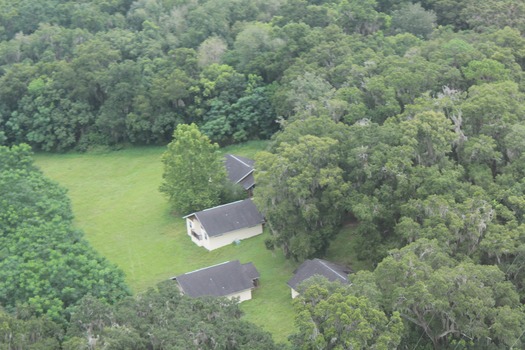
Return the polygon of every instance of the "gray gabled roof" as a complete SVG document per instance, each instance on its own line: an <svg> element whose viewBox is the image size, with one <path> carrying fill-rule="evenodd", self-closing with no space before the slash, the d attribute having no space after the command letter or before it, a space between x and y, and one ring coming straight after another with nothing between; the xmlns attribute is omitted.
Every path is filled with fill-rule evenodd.
<svg viewBox="0 0 525 350"><path fill-rule="evenodd" d="M243 157L230 154L226 154L225 157L225 165L228 175L230 181L236 184L240 184L247 190L254 186L255 183L253 175L255 161L251 159Z"/></svg>
<svg viewBox="0 0 525 350"><path fill-rule="evenodd" d="M234 260L190 272L171 278L177 281L184 294L192 297L207 296L225 296L252 288L254 287L253 281L259 277L259 273L252 263L242 264L238 260Z"/></svg>
<svg viewBox="0 0 525 350"><path fill-rule="evenodd" d="M326 278L330 281L339 281L345 284L349 284L348 275L351 271L351 270L341 265L320 259L315 259L311 260L307 260L302 263L294 273L294 275L287 283L291 288L295 289L301 283L307 279L315 275L320 275Z"/></svg>
<svg viewBox="0 0 525 350"><path fill-rule="evenodd" d="M246 191L255 186L255 181L253 172L252 172L249 174L241 180L239 181L239 185L243 186L243 187Z"/></svg>
<svg viewBox="0 0 525 350"><path fill-rule="evenodd" d="M184 218L195 216L210 237L216 236L236 230L255 226L264 222L263 217L251 199L247 199L211 208L185 216Z"/></svg>
<svg viewBox="0 0 525 350"><path fill-rule="evenodd" d="M259 273L253 264L253 263L250 262L242 265L243 271L244 274L252 280L258 279L260 277Z"/></svg>

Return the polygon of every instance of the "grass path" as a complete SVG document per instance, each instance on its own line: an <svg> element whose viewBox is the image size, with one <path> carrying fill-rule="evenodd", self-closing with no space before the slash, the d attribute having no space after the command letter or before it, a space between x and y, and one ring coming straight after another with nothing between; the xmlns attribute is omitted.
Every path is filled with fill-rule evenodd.
<svg viewBox="0 0 525 350"><path fill-rule="evenodd" d="M280 252L273 253L265 249L264 242L266 234L243 241L237 246L229 246L210 252L193 244L186 234L184 219L171 214L166 199L157 191L161 182L162 166L160 159L164 147L129 148L119 151L78 154L39 154L35 156L36 163L47 175L69 190L75 216L75 225L84 232L89 242L104 256L125 271L127 282L135 293L141 292L163 280L185 272L230 260L238 259L243 263L252 261L261 274L260 287L255 291L253 300L241 304L247 319L261 326L272 334L277 342L284 342L292 329L294 315L289 290L286 283L297 266L292 262L285 260ZM266 147L264 142L251 142L246 144L223 149L223 153L232 153L253 158L256 152ZM349 230L344 230L329 254L336 261L352 263L346 259Z"/></svg>

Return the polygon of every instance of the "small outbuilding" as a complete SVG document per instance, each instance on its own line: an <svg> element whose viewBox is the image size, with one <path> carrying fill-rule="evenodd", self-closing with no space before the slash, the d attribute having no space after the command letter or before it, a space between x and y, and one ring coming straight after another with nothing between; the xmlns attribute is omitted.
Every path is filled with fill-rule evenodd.
<svg viewBox="0 0 525 350"><path fill-rule="evenodd" d="M239 302L252 299L252 290L258 285L259 273L252 263L241 264L238 260L226 262L212 266L190 272L171 278L176 281L181 292L186 295L193 297L207 296L226 297L230 299L235 297L239 298Z"/></svg>
<svg viewBox="0 0 525 350"><path fill-rule="evenodd" d="M255 161L251 159L243 157L230 154L226 154L225 157L225 165L228 175L229 180L233 183L240 185L248 192L250 196L255 185L254 173L254 167Z"/></svg>
<svg viewBox="0 0 525 350"><path fill-rule="evenodd" d="M350 269L338 264L324 260L315 258L317 259L306 260L294 271L294 275L287 283L291 290L292 299L298 296L297 287L300 284L311 277L318 275L325 277L331 282L338 281L344 284L349 284L348 274L352 272Z"/></svg>
<svg viewBox="0 0 525 350"><path fill-rule="evenodd" d="M211 208L185 216L187 227L187 233L191 238L194 243L205 248L210 251L263 233L263 228L264 218L251 199L246 199L235 202Z"/></svg>

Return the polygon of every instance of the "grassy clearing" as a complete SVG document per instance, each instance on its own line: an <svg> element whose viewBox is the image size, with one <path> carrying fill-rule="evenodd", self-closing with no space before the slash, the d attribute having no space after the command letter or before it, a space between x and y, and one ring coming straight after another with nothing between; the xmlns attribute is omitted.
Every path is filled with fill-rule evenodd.
<svg viewBox="0 0 525 350"><path fill-rule="evenodd" d="M350 267L355 272L362 270L373 270L373 265L372 261L368 261L358 260L355 253L359 251L358 241L353 238L357 224L347 224L341 228L339 233L331 243L327 253L327 259Z"/></svg>
<svg viewBox="0 0 525 350"><path fill-rule="evenodd" d="M193 244L186 234L184 219L171 214L166 201L157 190L161 182L162 166L160 159L164 147L129 148L119 151L78 154L37 154L36 163L47 175L68 189L76 218L75 225L84 231L89 242L103 255L122 269L126 274L127 281L134 292L141 292L161 281L182 273L226 261L238 259L243 263L252 261L261 274L261 285L254 293L254 299L241 305L247 319L261 326L272 333L276 341L284 342L292 329L294 315L289 290L286 284L297 265L285 259L279 251L271 252L265 249L264 240L268 233L242 242L239 246L232 245L210 252ZM332 247L327 258L351 264L355 270L354 261L347 261L348 249L353 249L351 237L352 231L347 226ZM265 148L266 142L250 142L244 145L225 148L220 151L253 158L256 152Z"/></svg>

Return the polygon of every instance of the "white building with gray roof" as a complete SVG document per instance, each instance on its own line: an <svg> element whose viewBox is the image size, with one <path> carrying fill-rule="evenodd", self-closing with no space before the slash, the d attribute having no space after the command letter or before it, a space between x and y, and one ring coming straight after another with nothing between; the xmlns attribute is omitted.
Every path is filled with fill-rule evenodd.
<svg viewBox="0 0 525 350"><path fill-rule="evenodd" d="M191 238L194 243L205 248L210 251L263 233L264 218L251 199L246 199L235 202L211 208L190 214L185 216L187 227L187 233Z"/></svg>
<svg viewBox="0 0 525 350"><path fill-rule="evenodd" d="M229 180L233 183L241 185L250 195L252 190L255 185L254 172L254 167L255 161L251 159L240 156L229 154L225 154L225 165L228 175Z"/></svg>
<svg viewBox="0 0 525 350"><path fill-rule="evenodd" d="M297 291L297 286L308 279L316 275L324 277L332 282L337 281L344 284L349 284L348 274L352 271L350 269L338 264L324 260L315 258L317 259L306 260L294 271L294 275L287 283L291 290L292 299L296 297L300 294Z"/></svg>
<svg viewBox="0 0 525 350"><path fill-rule="evenodd" d="M184 294L193 297L210 296L232 298L239 298L239 302L252 299L252 290L258 285L259 273L252 263L241 264L238 260L226 262L186 273L172 278L177 282L180 290Z"/></svg>

